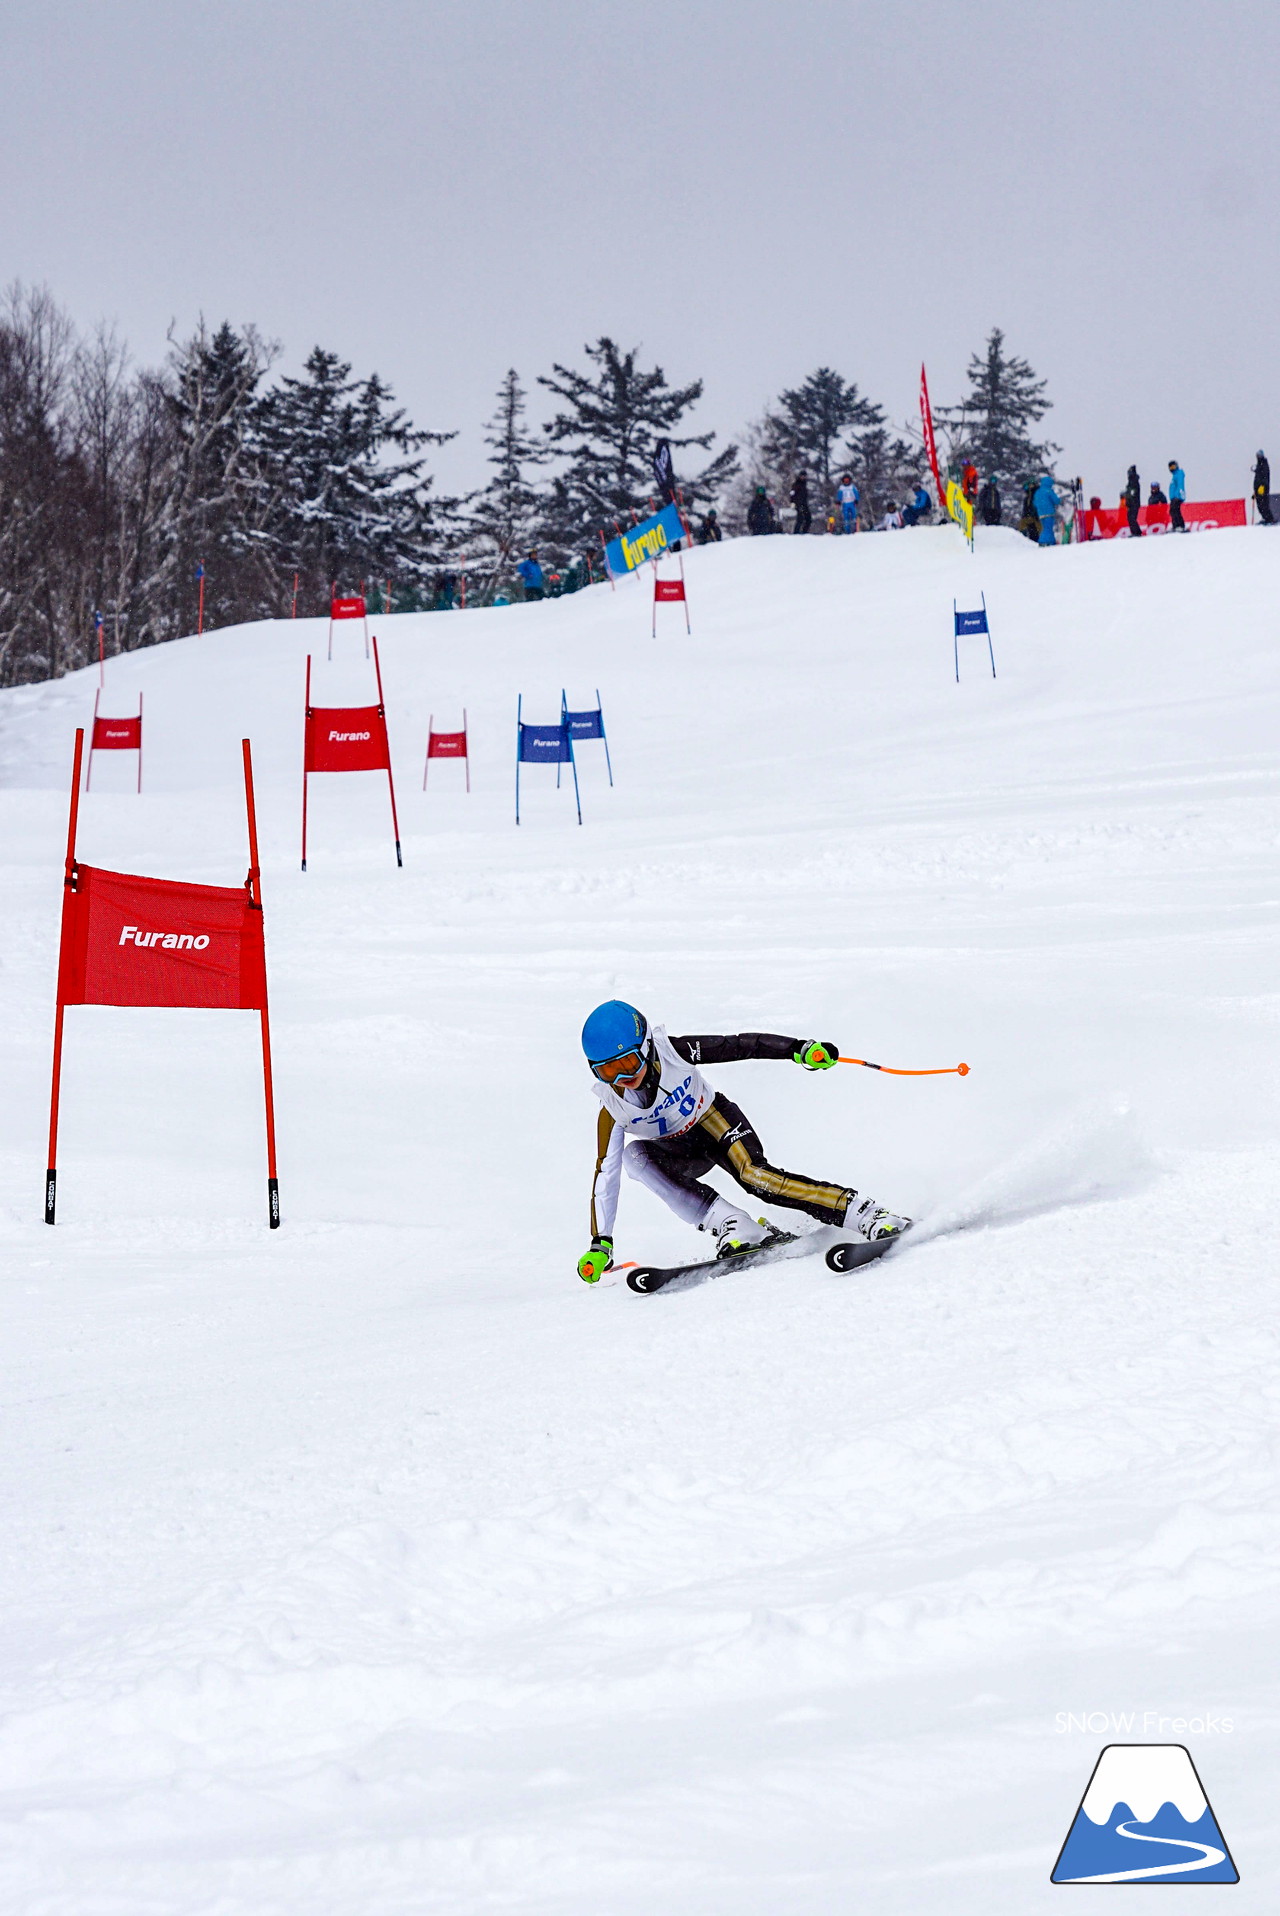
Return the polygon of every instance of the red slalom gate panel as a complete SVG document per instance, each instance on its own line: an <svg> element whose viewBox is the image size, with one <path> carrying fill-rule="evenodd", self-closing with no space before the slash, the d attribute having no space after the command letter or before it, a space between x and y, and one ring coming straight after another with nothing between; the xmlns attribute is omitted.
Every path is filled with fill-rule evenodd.
<svg viewBox="0 0 1280 1916"><path fill-rule="evenodd" d="M655 563L654 576L654 592L651 636L656 636L656 607L662 603L683 603L685 608L687 633L691 631L682 557L678 555L680 566L679 576L674 578L663 578L658 575Z"/></svg>
<svg viewBox="0 0 1280 1916"><path fill-rule="evenodd" d="M142 722L143 700L139 692L139 710L137 716L106 718L99 716L101 688L95 694L94 715L87 758L85 790L90 790L93 754L99 751L136 750L138 754L137 779L137 791L141 790L142 750Z"/></svg>
<svg viewBox="0 0 1280 1916"><path fill-rule="evenodd" d="M65 891L58 983L58 1003L261 1010L267 1002L262 912L253 907L246 887L213 887L128 875L76 864L73 884Z"/></svg>
<svg viewBox="0 0 1280 1916"><path fill-rule="evenodd" d="M280 1222L262 907L250 743L242 741L250 863L245 883L238 887L214 887L119 873L78 863L75 855L83 729L77 729L60 942L44 1221L55 1223L58 1113L65 1008L78 1005L249 1010L260 1014L267 1138L269 1222L274 1229Z"/></svg>
<svg viewBox="0 0 1280 1916"><path fill-rule="evenodd" d="M331 604L327 656L332 661L333 651L333 627L336 622L359 620L363 622L365 657L370 657L369 633L367 617L367 603L363 594L339 598L335 592L331 596Z"/></svg>
<svg viewBox="0 0 1280 1916"><path fill-rule="evenodd" d="M389 748L383 711L380 704L356 708L307 708L306 772L342 772L389 769Z"/></svg>
<svg viewBox="0 0 1280 1916"><path fill-rule="evenodd" d="M469 793L469 756L466 711L464 707L462 731L436 733L433 728L433 714L429 716L429 726L427 750L424 766L423 791L427 789L429 763L434 758L462 758L465 766L466 789Z"/></svg>
<svg viewBox="0 0 1280 1916"><path fill-rule="evenodd" d="M307 657L305 707L301 870L307 870L308 780L311 774L386 770L388 780L397 866L403 866L376 636L372 645L379 702L375 705L355 708L318 707L311 704L311 656Z"/></svg>

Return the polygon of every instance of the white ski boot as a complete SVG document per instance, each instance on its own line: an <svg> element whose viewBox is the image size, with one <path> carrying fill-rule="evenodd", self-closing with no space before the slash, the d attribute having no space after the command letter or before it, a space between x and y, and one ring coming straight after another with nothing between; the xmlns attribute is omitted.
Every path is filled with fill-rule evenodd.
<svg viewBox="0 0 1280 1916"><path fill-rule="evenodd" d="M874 1200L867 1199L846 1213L845 1224L853 1228L867 1241L877 1241L899 1234L907 1229L913 1221L909 1218L895 1214L877 1205Z"/></svg>
<svg viewBox="0 0 1280 1916"><path fill-rule="evenodd" d="M717 1258L725 1258L765 1243L778 1233L763 1220L753 1220L743 1211L734 1207L721 1197L717 1197L698 1229L713 1235L717 1243Z"/></svg>

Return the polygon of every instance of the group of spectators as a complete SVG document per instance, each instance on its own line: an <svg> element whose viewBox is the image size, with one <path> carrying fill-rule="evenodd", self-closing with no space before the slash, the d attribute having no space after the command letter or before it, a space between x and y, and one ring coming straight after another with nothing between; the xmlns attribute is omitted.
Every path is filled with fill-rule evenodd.
<svg viewBox="0 0 1280 1916"><path fill-rule="evenodd" d="M848 535L865 529L861 514L861 492L851 472L841 474L826 520L827 532ZM757 485L747 511L747 531L753 537L787 531L778 508L764 484ZM923 485L916 485L912 497L900 508L892 508L882 516L874 530L889 530L910 527L930 519L934 503ZM802 472L793 481L790 494L794 515L791 534L803 536L812 533L814 522L808 475ZM714 509L702 519L697 532L698 543L716 542L722 535Z"/></svg>
<svg viewBox="0 0 1280 1916"><path fill-rule="evenodd" d="M1065 503L1074 518L1078 486L1061 488L1049 473L1025 481L1017 529L1040 546L1057 544L1059 517ZM1138 514L1143 505L1168 508L1171 531L1185 533L1186 474L1178 460L1169 459L1167 492L1158 481L1152 481L1145 502L1137 468L1131 464L1120 499L1132 537L1143 537ZM575 590L590 579L585 561L571 566L566 576L545 574L533 549L516 568L527 601ZM992 474L980 486L978 468L969 460L960 469L960 488L979 522L992 527L1003 523L1003 503L998 476ZM861 493L851 473L842 473L826 521L826 531L850 535L864 529L860 515ZM876 531L906 528L931 520L934 502L922 483L916 485L912 498L900 508L892 508L877 522ZM752 537L786 532L787 528L765 485L757 485L747 511L747 530ZM814 521L807 474L799 473L792 484L790 497L794 512L793 535L811 534ZM1263 451L1257 452L1252 492L1260 521L1275 524L1271 502L1269 464ZM694 536L698 544L718 543L725 536L715 508L709 508L699 521ZM453 606L456 579L443 573L437 581L436 607L443 609ZM1101 510L1102 500L1095 496L1089 500L1090 510Z"/></svg>

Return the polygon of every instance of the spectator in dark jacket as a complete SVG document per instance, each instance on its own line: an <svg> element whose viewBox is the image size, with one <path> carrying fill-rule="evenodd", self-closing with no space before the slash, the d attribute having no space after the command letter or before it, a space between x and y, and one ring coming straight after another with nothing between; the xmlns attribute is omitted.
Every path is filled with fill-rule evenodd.
<svg viewBox="0 0 1280 1916"><path fill-rule="evenodd" d="M1140 479L1135 465L1131 465L1128 471L1126 483L1122 496L1126 511L1130 537L1143 537L1138 515L1142 502Z"/></svg>
<svg viewBox="0 0 1280 1916"><path fill-rule="evenodd" d="M1036 481L1028 481L1025 486L1021 513L1018 526L1019 532L1034 542L1038 542L1040 534L1040 522L1034 501L1036 486Z"/></svg>
<svg viewBox="0 0 1280 1916"><path fill-rule="evenodd" d="M999 525L1001 521L1001 498L996 477L992 475L987 479L978 496L978 509L983 524L989 526Z"/></svg>
<svg viewBox="0 0 1280 1916"><path fill-rule="evenodd" d="M812 523L812 514L809 497L807 475L802 472L795 479L791 491L792 502L795 509L795 518L794 533L798 535L806 534L810 531Z"/></svg>
<svg viewBox="0 0 1280 1916"><path fill-rule="evenodd" d="M696 535L698 543L702 545L721 541L723 536L715 508L710 508L700 522Z"/></svg>
<svg viewBox="0 0 1280 1916"><path fill-rule="evenodd" d="M773 532L774 512L765 487L759 484L756 488L747 513L747 522L748 532L753 536L759 536Z"/></svg>
<svg viewBox="0 0 1280 1916"><path fill-rule="evenodd" d="M1253 480L1253 492L1259 516L1262 522L1269 525L1275 523L1272 514L1270 495L1270 478L1269 463L1264 452L1259 450L1257 454Z"/></svg>
<svg viewBox="0 0 1280 1916"><path fill-rule="evenodd" d="M1147 502L1148 507L1157 507L1166 506L1169 502L1158 481L1151 481Z"/></svg>

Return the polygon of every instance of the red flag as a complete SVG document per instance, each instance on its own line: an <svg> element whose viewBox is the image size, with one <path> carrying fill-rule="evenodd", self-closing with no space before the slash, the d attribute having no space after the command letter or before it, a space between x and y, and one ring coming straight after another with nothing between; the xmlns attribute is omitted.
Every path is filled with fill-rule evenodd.
<svg viewBox="0 0 1280 1916"><path fill-rule="evenodd" d="M358 595L344 598L334 597L331 602L331 621L336 621L366 617L366 602L363 596Z"/></svg>
<svg viewBox="0 0 1280 1916"><path fill-rule="evenodd" d="M938 462L937 449L925 368L922 362L920 393L919 399L924 442L937 490L937 503L940 509L945 505L945 495Z"/></svg>
<svg viewBox="0 0 1280 1916"><path fill-rule="evenodd" d="M142 1007L182 1007L263 1010L267 1004L262 911L253 906L247 887L211 887L116 873L75 863L64 896L57 1004L96 1004Z"/></svg>

